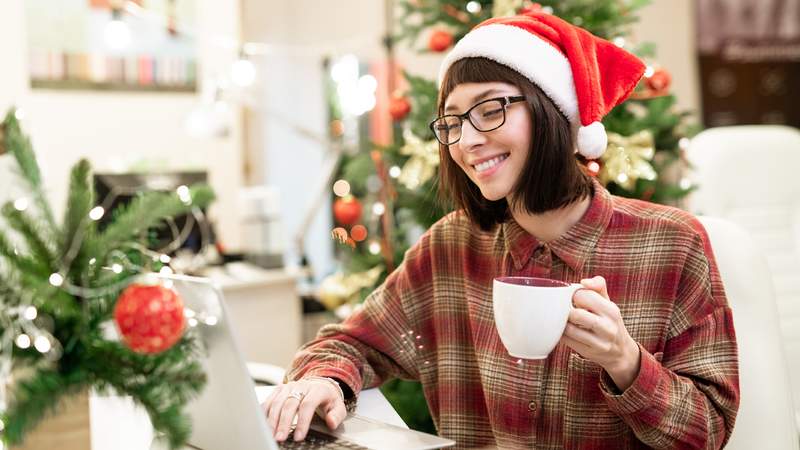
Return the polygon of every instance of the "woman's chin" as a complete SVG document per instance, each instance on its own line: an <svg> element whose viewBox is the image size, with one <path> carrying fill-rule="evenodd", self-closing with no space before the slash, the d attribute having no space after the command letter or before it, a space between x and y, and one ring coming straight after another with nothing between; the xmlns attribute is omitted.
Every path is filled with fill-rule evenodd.
<svg viewBox="0 0 800 450"><path fill-rule="evenodd" d="M485 189L481 189L481 193L486 200L492 201L496 201L501 200L506 198L506 192L501 192L497 190Z"/></svg>

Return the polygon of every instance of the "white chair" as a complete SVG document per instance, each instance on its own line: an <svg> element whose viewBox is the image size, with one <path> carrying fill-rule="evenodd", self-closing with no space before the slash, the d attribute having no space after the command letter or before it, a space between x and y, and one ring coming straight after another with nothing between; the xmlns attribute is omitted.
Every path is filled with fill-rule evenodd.
<svg viewBox="0 0 800 450"><path fill-rule="evenodd" d="M779 315L779 325L787 358L797 425L800 429L800 171L800 131L786 126L753 125L713 128L702 132L692 140L687 156L693 167L693 177L698 189L689 199L689 209L695 213L728 219L746 229L765 256L771 273Z"/></svg>
<svg viewBox="0 0 800 450"><path fill-rule="evenodd" d="M787 369L781 339L778 328L778 319L771 276L763 255L756 244L744 229L726 220L708 217L699 218L707 231L723 281L727 297L732 309L738 344L739 356L741 402L735 427L731 438L726 448L737 450L798 450L798 436L794 416Z"/></svg>

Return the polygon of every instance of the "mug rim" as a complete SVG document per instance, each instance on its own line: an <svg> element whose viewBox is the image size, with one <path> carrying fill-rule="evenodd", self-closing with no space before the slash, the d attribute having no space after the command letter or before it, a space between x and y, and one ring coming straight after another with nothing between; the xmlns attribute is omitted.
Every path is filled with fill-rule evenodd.
<svg viewBox="0 0 800 450"><path fill-rule="evenodd" d="M569 287L570 283L558 280L548 278L521 276L505 276L501 277L495 277L493 280L504 284L519 286L538 287ZM535 280L542 283L540 284L529 284L519 281L523 280Z"/></svg>

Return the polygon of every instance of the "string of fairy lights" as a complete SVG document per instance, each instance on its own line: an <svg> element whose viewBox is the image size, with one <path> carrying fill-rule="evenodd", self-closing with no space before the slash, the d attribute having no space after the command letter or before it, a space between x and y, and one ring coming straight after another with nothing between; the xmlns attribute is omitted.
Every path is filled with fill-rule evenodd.
<svg viewBox="0 0 800 450"><path fill-rule="evenodd" d="M201 208L192 207L181 229L171 218L165 221L169 230L169 240L159 248L150 248L138 242L123 242L109 253L109 264L100 268L117 274L128 273L132 275L103 286L88 287L88 280L76 285L66 277L82 245L89 222L98 222L109 213L109 209L120 196L133 194L146 190L146 186L122 187L115 186L83 219L58 269L49 275L48 282L55 289L60 289L72 296L84 299L83 308L93 308L93 301L114 294L133 281L144 277L147 283L160 283L166 287L173 287L169 276L176 272L171 265L175 261L169 254L179 249L195 227L200 231L200 250L191 258L202 258L211 247L209 225ZM57 361L62 353L62 345L52 334L53 321L39 312L35 305L34 293L29 290L17 290L13 293L21 300L18 304L0 308L0 381L0 411L7 409L7 388L12 379L12 351L14 347L24 350L33 348L47 360ZM218 312L185 306L184 313L188 327L193 328L201 324L212 326L218 322ZM45 193L38 188L33 188L27 194L17 197L10 202L17 211L36 217L35 203ZM146 260L161 265L158 273L154 273L151 268L132 261L125 250L132 250L144 256ZM185 185L180 185L173 191L185 205L192 205L190 189ZM25 251L12 237L13 254L20 255ZM88 264L97 264L93 257ZM4 269L0 260L0 272ZM15 177L20 178L17 168ZM0 421L0 432L4 427Z"/></svg>

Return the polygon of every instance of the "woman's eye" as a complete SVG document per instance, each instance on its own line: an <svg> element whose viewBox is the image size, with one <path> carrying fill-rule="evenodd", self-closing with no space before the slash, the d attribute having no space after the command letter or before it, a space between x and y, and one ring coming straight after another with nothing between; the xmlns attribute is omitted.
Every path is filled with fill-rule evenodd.
<svg viewBox="0 0 800 450"><path fill-rule="evenodd" d="M488 110L483 113L483 117L492 117L497 115L501 113L502 112L502 108L498 108L500 109L496 109Z"/></svg>

